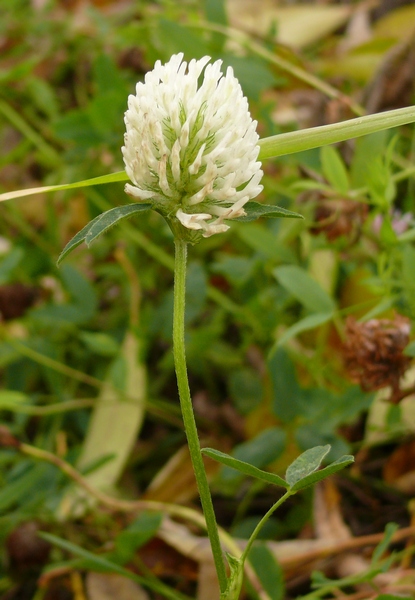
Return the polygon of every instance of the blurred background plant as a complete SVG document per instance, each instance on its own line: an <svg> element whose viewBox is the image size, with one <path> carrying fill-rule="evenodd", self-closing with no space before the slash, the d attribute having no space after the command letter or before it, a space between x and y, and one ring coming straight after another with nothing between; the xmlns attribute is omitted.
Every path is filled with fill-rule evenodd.
<svg viewBox="0 0 415 600"><path fill-rule="evenodd" d="M305 221L281 219L233 224L230 232L207 240L192 249L188 281L186 344L191 386L203 442L278 474L302 451L314 445L332 444L332 459L352 451L358 460L348 473L292 500L269 521L264 537L272 542L253 548L253 574L245 597L287 598L310 592L310 571L315 568L346 581L346 594L361 598L391 597L398 592L413 598L415 579L411 566L414 481L415 377L411 328L415 318L414 129L408 126L337 145L265 161L263 201L302 213ZM144 598L143 583L151 596L212 598L212 575L206 549L192 528L170 521L174 504L196 507L196 492L179 414L171 348L172 308L172 237L161 217L149 212L114 229L87 250L81 248L57 270L56 260L67 241L99 212L126 202L120 182L3 203L0 230L0 348L2 429L0 509L1 587L2 599L103 598ZM233 67L258 122L261 137L414 103L414 6L412 2L278 4L270 0L88 1L3 0L0 4L0 192L87 179L123 169L121 151L127 95L154 63L182 50L187 59L208 54ZM279 492L207 461L220 524L238 538L246 538ZM377 570L357 548L378 543L389 520L401 526L401 554ZM83 494L68 479L68 463L82 472ZM137 513L135 501L169 503L146 506L160 513ZM39 529L53 534L54 548L38 537ZM326 598L335 588L319 579ZM91 498L88 485L109 496ZM374 591L365 591L364 581L377 582ZM198 523L194 511L180 516ZM114 426L125 412L121 431ZM199 553L194 552L195 539L202 545Z"/></svg>

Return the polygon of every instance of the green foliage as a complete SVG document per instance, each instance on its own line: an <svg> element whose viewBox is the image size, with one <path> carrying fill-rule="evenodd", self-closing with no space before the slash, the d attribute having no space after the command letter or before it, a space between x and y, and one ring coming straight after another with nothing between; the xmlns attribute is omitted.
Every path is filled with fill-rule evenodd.
<svg viewBox="0 0 415 600"><path fill-rule="evenodd" d="M323 447L315 447L307 450L301 455L288 468L286 474L286 481L290 486L290 491L298 491L315 484L325 478L339 471L354 462L354 457L350 455L343 456L324 468L318 471L317 470L325 456L330 450L330 445Z"/></svg>
<svg viewBox="0 0 415 600"><path fill-rule="evenodd" d="M136 203L114 208L99 215L91 221L79 232L68 243L63 250L58 259L58 264L74 249L83 242L88 246L98 237L107 231L117 223L123 219L128 218L137 213L151 209L151 204Z"/></svg>
<svg viewBox="0 0 415 600"><path fill-rule="evenodd" d="M149 588L162 595L162 597L169 598L173 600L189 600L188 596L173 590L155 578L146 578L136 575L131 571L121 567L114 561L95 554L79 546L50 534L42 533L41 537L52 544L80 558L78 565L80 567L92 569L100 572L117 573L142 585Z"/></svg>
<svg viewBox="0 0 415 600"><path fill-rule="evenodd" d="M301 454L287 469L285 476L285 480L278 476L261 470L257 468L252 464L255 461L250 456L246 457L251 461L249 463L227 455L219 451L208 448L201 450L205 455L215 460L244 474L274 485L281 486L287 489L290 495L296 492L316 483L321 480L351 464L355 459L351 456L345 455L340 458L321 470L317 470L325 457L330 451L330 445L313 447Z"/></svg>
<svg viewBox="0 0 415 600"><path fill-rule="evenodd" d="M232 457L221 452L210 448L204 448L202 451L205 455L248 476L255 477L265 482L284 487L287 487L285 481L280 477L270 473L268 473L259 469L250 463L245 462Z"/></svg>
<svg viewBox="0 0 415 600"><path fill-rule="evenodd" d="M338 151L333 146L326 146L321 149L321 156L322 170L325 177L334 190L341 194L346 194L350 187L348 173L345 165Z"/></svg>
<svg viewBox="0 0 415 600"><path fill-rule="evenodd" d="M250 554L250 561L256 572L266 592L271 600L283 600L285 591L284 586L283 573L281 568L268 548L263 544L253 545Z"/></svg>
<svg viewBox="0 0 415 600"><path fill-rule="evenodd" d="M124 565L133 559L137 549L142 547L155 536L161 524L162 518L162 514L152 513L142 513L139 517L118 535L115 541L115 550L111 559L119 564Z"/></svg>
<svg viewBox="0 0 415 600"><path fill-rule="evenodd" d="M335 309L335 305L332 299L321 287L321 286L308 275L305 270L293 265L280 267L274 270L274 274L281 285L307 309L312 312L330 313Z"/></svg>

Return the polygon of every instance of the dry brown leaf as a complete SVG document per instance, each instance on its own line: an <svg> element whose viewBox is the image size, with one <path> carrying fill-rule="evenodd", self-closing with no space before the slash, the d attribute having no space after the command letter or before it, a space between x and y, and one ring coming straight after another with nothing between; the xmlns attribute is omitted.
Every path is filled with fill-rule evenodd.
<svg viewBox="0 0 415 600"><path fill-rule="evenodd" d="M365 103L368 113L373 113L388 109L399 108L411 103L412 98L415 87L415 28L412 33L408 38L392 47L390 51L382 58L382 61L374 76L365 92Z"/></svg>
<svg viewBox="0 0 415 600"><path fill-rule="evenodd" d="M110 375L97 400L97 404L89 424L89 432L84 443L78 465L80 469L89 466L106 455L114 455L112 459L86 476L89 483L98 489L111 489L117 482L124 468L139 433L145 412L146 392L146 375L145 366L137 360L141 350L141 343L137 336L131 331L126 332L122 345L121 354L124 361L126 371L124 391L129 401L121 399L118 391L114 390Z"/></svg>
<svg viewBox="0 0 415 600"><path fill-rule="evenodd" d="M213 600L220 597L220 592L216 572L213 561L201 563L199 571L198 588L197 596L197 600Z"/></svg>
<svg viewBox="0 0 415 600"><path fill-rule="evenodd" d="M415 494L415 439L401 445L392 453L385 463L383 471L383 477L385 482L392 485L404 493Z"/></svg>
<svg viewBox="0 0 415 600"><path fill-rule="evenodd" d="M331 563L336 559L339 571L350 574L368 567L360 561L353 560L353 556L359 556L360 549L364 547L376 546L382 539L383 533L360 537L352 537L346 526L339 521L339 515L336 516L336 500L332 498L327 505L333 504L333 514L331 518L332 530L336 530L336 536L330 538L290 540L281 542L266 541L267 547L284 570L288 581L292 578L297 578L299 573L307 578L313 570L323 570L329 558ZM212 595L211 578L213 571L211 550L208 538L191 533L186 526L177 523L166 517L158 533L159 538L184 556L198 563L199 567L199 587L198 600L215 600L220 596ZM257 581L256 576L248 564L247 573L251 583L255 588L261 600L269 600ZM407 539L413 535L414 531L413 526L399 531L394 536L395 541ZM246 546L247 540L234 540L242 550ZM352 557L348 560L344 560L348 555ZM211 592L209 597L209 587Z"/></svg>
<svg viewBox="0 0 415 600"><path fill-rule="evenodd" d="M316 536L320 539L339 541L349 539L353 536L345 523L341 512L340 503L341 497L332 479L320 483L315 487L314 496L313 519Z"/></svg>
<svg viewBox="0 0 415 600"><path fill-rule="evenodd" d="M352 534L349 528L344 521L340 506L341 496L335 484L332 480L325 480L316 486L314 494L314 506L313 517L316 534L318 538L332 541L339 544L345 541L352 539ZM344 555L333 557L330 562L331 569L335 569L336 575L341 578L355 575L365 570L369 567L369 563L364 557L359 554L353 553L346 553Z"/></svg>
<svg viewBox="0 0 415 600"><path fill-rule="evenodd" d="M302 48L323 38L334 31L346 22L352 12L352 7L343 5L334 6L309 4L290 6L277 6L275 0L228 0L227 5L230 22L232 26L252 33L256 35L264 36L268 34L275 23L277 32L275 41L294 48Z"/></svg>
<svg viewBox="0 0 415 600"><path fill-rule="evenodd" d="M123 576L116 574L88 572L86 576L86 580L85 584L89 600L148 600L149 596L145 590L135 582Z"/></svg>
<svg viewBox="0 0 415 600"><path fill-rule="evenodd" d="M142 499L165 502L184 503L194 498L197 494L197 489L192 467L189 453L187 447L182 447L170 458L152 480L145 493Z"/></svg>
<svg viewBox="0 0 415 600"><path fill-rule="evenodd" d="M357 6L356 10L351 17L344 35L343 35L338 48L339 53L344 53L369 41L372 37L372 30L370 20L370 16L369 5L364 4L361 6Z"/></svg>
<svg viewBox="0 0 415 600"><path fill-rule="evenodd" d="M186 446L179 449L166 463L153 479L142 498L141 499L181 504L188 502L198 496L197 488L188 448ZM206 468L208 476L214 473L218 470L219 466L212 461L206 461Z"/></svg>
<svg viewBox="0 0 415 600"><path fill-rule="evenodd" d="M189 531L186 526L177 523L168 518L164 518L158 533L159 538L186 557L197 562L199 566L198 587L197 600L214 600L219 599L220 591L217 582L217 578L214 570L212 554L209 540L207 537L197 536ZM260 583L250 564L246 562L245 567L245 571L250 583L255 589L260 600L271 600L262 588ZM235 542L242 548L246 541L242 542L235 540ZM235 549L228 548L235 555Z"/></svg>

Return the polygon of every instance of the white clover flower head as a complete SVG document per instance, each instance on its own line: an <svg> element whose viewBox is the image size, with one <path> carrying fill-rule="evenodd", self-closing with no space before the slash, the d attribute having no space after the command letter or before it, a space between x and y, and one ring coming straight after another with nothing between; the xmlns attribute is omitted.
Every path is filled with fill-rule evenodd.
<svg viewBox="0 0 415 600"><path fill-rule="evenodd" d="M259 184L262 177L261 163L257 161L259 150L256 128L257 122L252 120L247 101L231 67L224 74L220 71L222 60L209 64L210 57L185 62L181 53L173 56L164 66L157 60L153 71L147 73L144 82L137 83L136 94L128 97L128 109L125 114L126 134L122 151L127 174L134 185L126 184L126 192L139 201L148 202L165 217L176 234L180 230L182 235L192 241L226 231L230 227L224 222L245 215L244 205L259 194L264 187Z"/></svg>

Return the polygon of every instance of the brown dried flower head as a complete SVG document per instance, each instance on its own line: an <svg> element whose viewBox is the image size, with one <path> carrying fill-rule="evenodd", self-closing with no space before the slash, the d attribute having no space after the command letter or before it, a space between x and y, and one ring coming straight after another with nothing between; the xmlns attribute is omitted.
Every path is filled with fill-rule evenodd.
<svg viewBox="0 0 415 600"><path fill-rule="evenodd" d="M409 342L410 328L410 320L398 314L395 319L372 319L363 323L356 321L353 317L349 317L346 322L346 340L343 348L346 368L349 375L353 381L361 385L362 389L370 391L389 386L392 388L391 402L397 402L400 398L400 380L409 365L410 358L404 355L403 351Z"/></svg>

